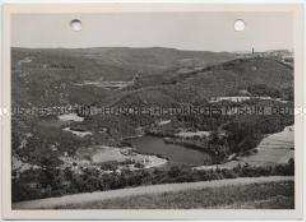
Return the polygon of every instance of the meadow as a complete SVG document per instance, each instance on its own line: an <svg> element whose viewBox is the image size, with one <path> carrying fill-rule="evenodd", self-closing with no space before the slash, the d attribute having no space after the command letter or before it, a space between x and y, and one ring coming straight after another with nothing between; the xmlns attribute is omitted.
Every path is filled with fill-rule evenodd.
<svg viewBox="0 0 306 222"><path fill-rule="evenodd" d="M214 188L206 188L199 190L190 190L175 192L168 192L160 194L153 194L139 195L123 198L117 198L77 205L68 205L64 208L73 209L194 209L203 208L207 209L211 208L216 209L280 209L294 209L294 185L293 181L279 181L259 184L255 183L247 185L232 186L232 185Z"/></svg>

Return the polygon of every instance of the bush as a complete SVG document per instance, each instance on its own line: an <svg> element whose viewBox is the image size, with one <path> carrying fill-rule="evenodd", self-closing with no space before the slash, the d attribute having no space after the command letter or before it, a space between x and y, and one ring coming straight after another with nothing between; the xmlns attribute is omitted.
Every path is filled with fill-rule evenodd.
<svg viewBox="0 0 306 222"><path fill-rule="evenodd" d="M134 167L139 168L144 168L144 164L143 164L139 162L138 162L134 164Z"/></svg>

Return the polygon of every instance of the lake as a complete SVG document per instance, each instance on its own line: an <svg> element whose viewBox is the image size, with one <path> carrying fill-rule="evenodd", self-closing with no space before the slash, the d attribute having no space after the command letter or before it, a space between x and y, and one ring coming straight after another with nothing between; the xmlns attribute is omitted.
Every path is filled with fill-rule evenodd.
<svg viewBox="0 0 306 222"><path fill-rule="evenodd" d="M139 138L130 140L132 144L140 153L147 154L153 154L157 155L158 154L169 159L170 162L186 164L191 165L204 165L212 163L212 159L210 155L204 152L203 152L182 146L174 144L168 144L164 142L163 138L156 137L150 136L144 136Z"/></svg>

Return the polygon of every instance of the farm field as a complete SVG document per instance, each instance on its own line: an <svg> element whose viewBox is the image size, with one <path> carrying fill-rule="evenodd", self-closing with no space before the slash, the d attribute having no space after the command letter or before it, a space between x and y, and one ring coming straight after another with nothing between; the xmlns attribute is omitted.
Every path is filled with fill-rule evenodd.
<svg viewBox="0 0 306 222"><path fill-rule="evenodd" d="M221 164L210 165L206 165L194 167L194 169L201 170L211 170L219 168L220 169L232 169L240 165L247 165L260 167L261 166L274 166L278 164L285 164L289 162L289 160L294 158L294 132L293 130L294 126L285 127L283 131L273 134L268 135L260 142L258 146L248 151L241 156L236 157L236 160L232 160Z"/></svg>
<svg viewBox="0 0 306 222"><path fill-rule="evenodd" d="M254 149L255 153L239 159L240 161L248 163L254 165L264 165L279 164L286 163L292 158L294 158L294 135L293 126L288 126L281 132L269 135L261 141L261 143Z"/></svg>

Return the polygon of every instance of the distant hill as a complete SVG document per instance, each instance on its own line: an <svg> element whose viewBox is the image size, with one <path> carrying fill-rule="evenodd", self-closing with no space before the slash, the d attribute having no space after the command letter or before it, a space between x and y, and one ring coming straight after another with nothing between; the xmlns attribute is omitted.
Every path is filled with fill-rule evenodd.
<svg viewBox="0 0 306 222"><path fill-rule="evenodd" d="M165 74L171 73L176 74L171 70L175 70L198 66L203 67L224 62L235 58L234 54L228 53L203 52L195 51L183 51L175 49L155 47L157 48L97 48L75 49L61 49L63 48L52 49L12 48L12 68L13 78L12 93L13 97L19 98L18 103L23 106L80 103L86 103L103 102L110 95L115 95L117 94L105 89L92 86L78 87L75 84L83 83L85 81L113 80L118 81L131 81L137 72L143 76L156 76L157 79Z"/></svg>
<svg viewBox="0 0 306 222"><path fill-rule="evenodd" d="M173 101L187 103L198 102L202 102L209 99L210 97L227 96L238 96L240 91L245 90L252 96L268 96L276 98L282 98L286 100L293 100L293 69L272 59L257 57L253 58L243 59L237 59L214 65L197 70L197 69L182 73L177 70L172 70L172 73L168 73L168 75L156 76L149 76L143 77L141 87L142 85L141 93L145 94L146 87L151 93L154 88L160 92L155 94L157 96L162 92L171 97ZM157 100L156 96L153 101Z"/></svg>
<svg viewBox="0 0 306 222"><path fill-rule="evenodd" d="M35 105L73 104L114 104L118 105L125 104L147 104L164 105L168 102L172 104L189 103L201 103L213 96L237 95L240 90L245 90L254 95L280 97L293 100L293 69L271 58L261 57L241 58L237 59L235 55L227 52L184 51L175 49L154 47L156 48L98 48L76 49L38 49L12 48L12 60L13 80L12 96L20 99L19 104L30 106ZM110 90L93 85L79 86L86 81L104 81L113 80L128 81L132 80L136 73L140 74L137 84L118 90Z"/></svg>
<svg viewBox="0 0 306 222"><path fill-rule="evenodd" d="M31 64L37 68L45 66L46 68L55 67L62 67L66 65L78 71L83 78L94 79L102 77L108 80L130 80L136 72L140 72L144 75L156 74L160 74L167 70L180 67L184 67L205 66L219 63L233 59L235 55L230 53L224 52L190 51L186 51L169 48L162 48L158 47L148 48L132 48L124 47L104 48L67 49L39 49L17 48L12 48L13 66L15 61L17 61L26 57L31 57L33 60Z"/></svg>

